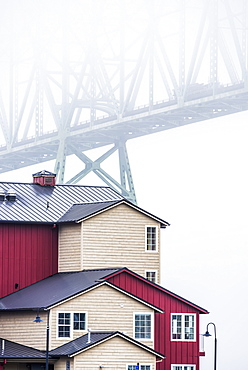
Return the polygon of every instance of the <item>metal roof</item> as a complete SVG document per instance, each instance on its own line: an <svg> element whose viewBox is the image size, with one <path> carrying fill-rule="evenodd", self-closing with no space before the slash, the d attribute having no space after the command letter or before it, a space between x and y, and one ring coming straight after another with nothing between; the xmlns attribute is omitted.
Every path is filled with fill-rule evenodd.
<svg viewBox="0 0 248 370"><path fill-rule="evenodd" d="M42 351L23 345L7 340L0 338L0 358L8 359L9 358L13 359L15 358L22 359L20 358L26 359L30 358L31 359L38 359L45 358L45 351Z"/></svg>
<svg viewBox="0 0 248 370"><path fill-rule="evenodd" d="M135 295L127 291L108 281L106 278L110 275L117 272L119 268L117 269L86 270L75 272L58 273L11 294L0 299L0 311L27 310L34 310L38 311L47 310L61 303L100 285L107 285L116 290L136 300L158 312L163 313L162 309Z"/></svg>
<svg viewBox="0 0 248 370"><path fill-rule="evenodd" d="M84 204L75 204L57 221L60 222L67 222L78 221L95 214L112 206L117 204L121 201L119 200L115 201L107 202Z"/></svg>
<svg viewBox="0 0 248 370"><path fill-rule="evenodd" d="M16 200L10 200L0 200L0 221L5 222L28 222L51 223L55 223L75 204L85 204L101 202L108 202L122 200L122 196L109 187L101 186L64 185L48 186L44 186L34 183L20 183L0 182L0 190L6 194L11 189L16 195Z"/></svg>
<svg viewBox="0 0 248 370"><path fill-rule="evenodd" d="M151 348L120 332L116 331L117 332L90 332L90 342L88 342L88 333L57 348L48 353L52 356L63 356L63 355L71 357L72 356L89 349L93 346L98 345L105 341L117 336L122 338L127 341L146 350L160 358L166 358L163 355Z"/></svg>
<svg viewBox="0 0 248 370"><path fill-rule="evenodd" d="M58 223L67 222L77 222L82 221L86 218L90 217L102 211L104 211L112 207L116 206L120 204L125 204L130 207L159 222L162 228L170 225L169 223L137 206L127 200L123 198L118 200L106 202L102 202L83 204L74 204L58 221Z"/></svg>
<svg viewBox="0 0 248 370"><path fill-rule="evenodd" d="M100 280L104 279L104 277L118 271L118 269L104 269L100 270L85 270L77 272L59 273L44 279L0 299L0 310L29 310L27 309L38 310L45 309L88 289L100 284Z"/></svg>

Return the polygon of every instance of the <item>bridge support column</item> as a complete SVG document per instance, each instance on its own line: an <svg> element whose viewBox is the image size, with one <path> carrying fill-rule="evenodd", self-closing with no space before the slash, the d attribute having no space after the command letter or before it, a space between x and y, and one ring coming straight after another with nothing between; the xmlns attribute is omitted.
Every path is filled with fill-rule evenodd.
<svg viewBox="0 0 248 370"><path fill-rule="evenodd" d="M66 184L73 184L77 183L88 174L91 172L95 173L103 182L112 188L120 193L126 198L133 203L137 204L136 198L132 176L128 156L126 145L127 142L121 141L116 144L104 154L94 161L87 156L83 153L78 151L75 147L70 146L75 155L85 164L85 168L69 180ZM111 176L111 175L101 168L101 164L115 152L118 151L119 161L120 181L118 181Z"/></svg>

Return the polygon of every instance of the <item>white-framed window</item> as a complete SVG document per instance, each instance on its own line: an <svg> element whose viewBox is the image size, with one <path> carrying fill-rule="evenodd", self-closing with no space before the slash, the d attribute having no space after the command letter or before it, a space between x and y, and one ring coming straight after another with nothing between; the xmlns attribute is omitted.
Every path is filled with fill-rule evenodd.
<svg viewBox="0 0 248 370"><path fill-rule="evenodd" d="M195 341L196 339L196 315L194 314L186 314L174 313L172 314L171 315L171 340L174 341Z"/></svg>
<svg viewBox="0 0 248 370"><path fill-rule="evenodd" d="M59 312L58 315L58 337L61 338L71 338L71 313L67 312Z"/></svg>
<svg viewBox="0 0 248 370"><path fill-rule="evenodd" d="M147 270L146 269L145 274L146 279L154 283L157 283L157 271L155 270Z"/></svg>
<svg viewBox="0 0 248 370"><path fill-rule="evenodd" d="M129 364L131 365L127 365L126 369L129 370L151 370L152 368L152 366L147 364Z"/></svg>
<svg viewBox="0 0 248 370"><path fill-rule="evenodd" d="M134 338L140 340L151 340L153 337L153 315L150 313L134 313Z"/></svg>
<svg viewBox="0 0 248 370"><path fill-rule="evenodd" d="M185 364L187 365L183 364L185 365L176 364L172 364L174 365L171 365L171 370L195 370L196 368L196 366L195 365L191 365Z"/></svg>
<svg viewBox="0 0 248 370"><path fill-rule="evenodd" d="M149 252L155 252L157 251L158 237L158 227L156 226L146 226L145 233L146 247L146 251Z"/></svg>
<svg viewBox="0 0 248 370"><path fill-rule="evenodd" d="M58 312L57 315L57 338L66 338L71 339L72 337L72 332L75 331L85 331L86 329L86 313L84 312Z"/></svg>

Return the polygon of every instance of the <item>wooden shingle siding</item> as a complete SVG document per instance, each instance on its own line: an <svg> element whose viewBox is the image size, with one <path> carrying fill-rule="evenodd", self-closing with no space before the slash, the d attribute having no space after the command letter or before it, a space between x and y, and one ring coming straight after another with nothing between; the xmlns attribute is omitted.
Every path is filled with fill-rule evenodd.
<svg viewBox="0 0 248 370"><path fill-rule="evenodd" d="M87 269L113 267L126 267L145 277L145 270L158 270L157 283L160 279L159 273L160 269L160 226L158 222L147 216L133 209L126 205L122 204L84 221L83 226L82 244L83 248L83 268ZM145 247L145 231L147 226L158 226L158 250L155 252L146 252Z"/></svg>
<svg viewBox="0 0 248 370"><path fill-rule="evenodd" d="M151 313L153 316L153 310L143 304L124 294L108 286L103 285L62 304L52 309L50 318L51 320L51 350L69 341L67 340L62 338L58 339L56 330L57 322L57 316L58 312L86 312L88 317L88 327L93 331L118 331L123 332L130 337L134 337L133 328L133 316L134 312ZM71 340L83 335L87 331L73 331L73 337ZM153 340L145 340L143 343L153 348L154 345Z"/></svg>
<svg viewBox="0 0 248 370"><path fill-rule="evenodd" d="M135 364L139 363L144 364L151 365L151 370L156 370L155 356L136 346L118 337L113 338L78 355L74 359L74 369L86 370L95 369L99 369L100 365L104 366L104 369L108 370L110 369L117 370L126 370L126 364ZM57 370L57 367L54 369Z"/></svg>
<svg viewBox="0 0 248 370"><path fill-rule="evenodd" d="M59 247L58 270L59 272L78 271L82 270L81 265L81 224L66 224L59 226Z"/></svg>

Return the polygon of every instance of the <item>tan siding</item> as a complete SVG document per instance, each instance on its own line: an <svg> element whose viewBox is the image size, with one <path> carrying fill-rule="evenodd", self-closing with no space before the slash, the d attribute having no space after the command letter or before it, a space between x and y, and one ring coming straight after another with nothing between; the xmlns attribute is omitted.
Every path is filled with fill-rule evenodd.
<svg viewBox="0 0 248 370"><path fill-rule="evenodd" d="M117 370L126 370L126 364L137 364L138 361L141 364L151 364L151 370L156 370L155 356L132 344L128 342L121 338L116 337L111 339L76 356L74 366L74 370L82 370L99 369L99 365L103 365L105 370L113 369ZM58 370L56 366L54 370Z"/></svg>
<svg viewBox="0 0 248 370"><path fill-rule="evenodd" d="M59 249L58 268L59 272L76 271L81 270L81 224L68 224L64 225L59 225Z"/></svg>
<svg viewBox="0 0 248 370"><path fill-rule="evenodd" d="M88 269L112 267L126 267L134 271L145 277L145 270L158 270L158 283L160 279L160 227L159 223L126 205L120 205L93 217L83 222L83 268ZM158 252L145 252L145 227L148 226L158 226Z"/></svg>
<svg viewBox="0 0 248 370"><path fill-rule="evenodd" d="M8 312L0 314L1 328L2 338L9 340L14 341L21 344L33 347L38 349L45 350L46 346L46 314L40 313L40 317L44 321L40 323L34 323L33 321L36 316L36 312Z"/></svg>
<svg viewBox="0 0 248 370"><path fill-rule="evenodd" d="M58 312L87 312L88 318L88 327L93 331L116 331L125 332L128 336L133 337L133 313L138 312L153 313L153 310L141 303L108 286L103 285L60 305L58 307L51 309L51 326L53 329L51 332L51 348L55 348L69 341L62 339L57 339L57 334L56 330L57 322L57 316ZM86 333L81 331L73 331L73 339ZM153 347L153 341L143 341L147 345Z"/></svg>

